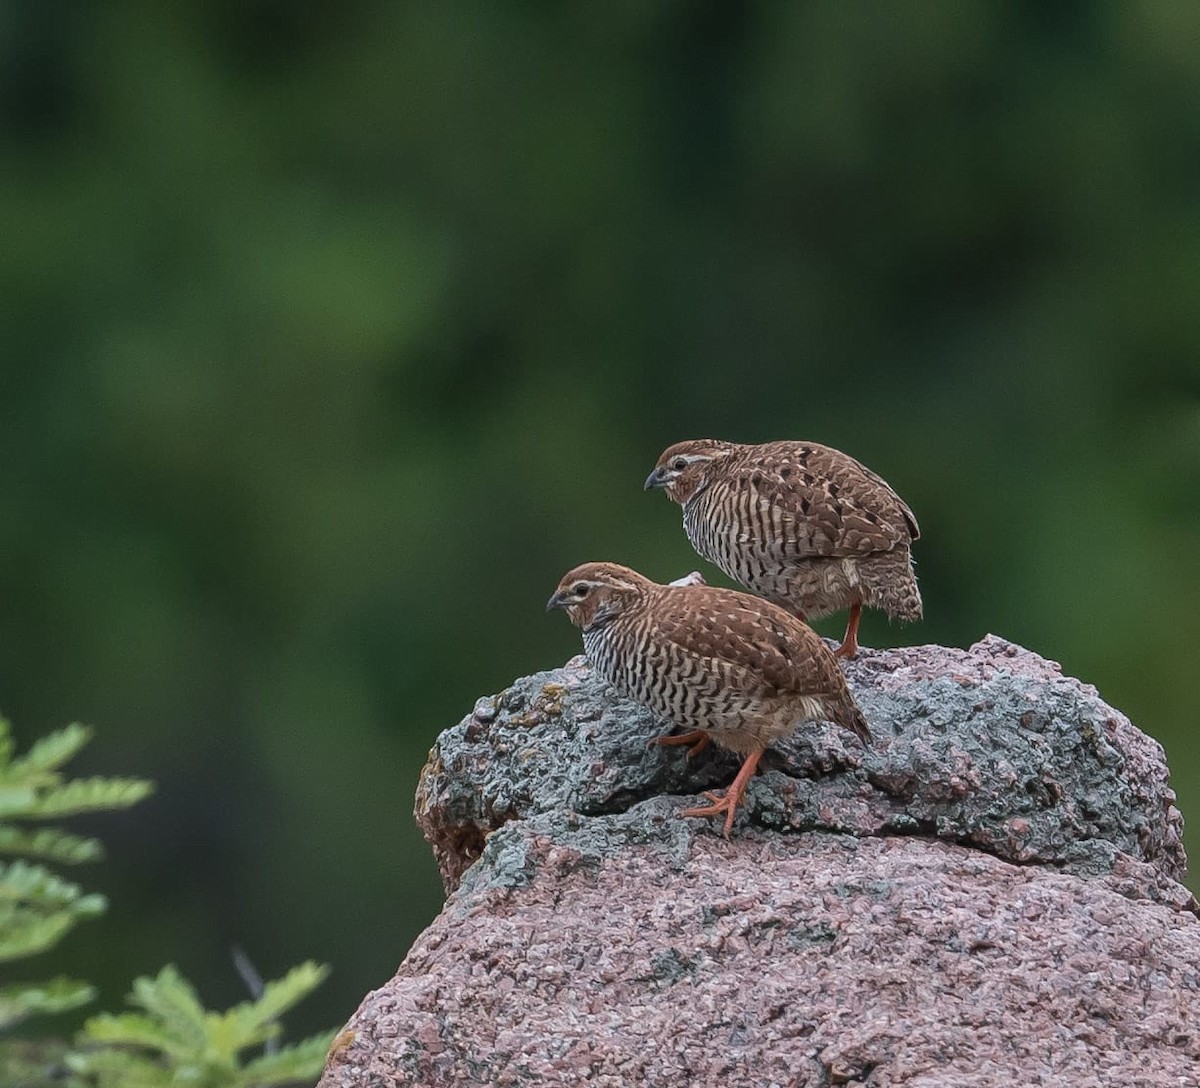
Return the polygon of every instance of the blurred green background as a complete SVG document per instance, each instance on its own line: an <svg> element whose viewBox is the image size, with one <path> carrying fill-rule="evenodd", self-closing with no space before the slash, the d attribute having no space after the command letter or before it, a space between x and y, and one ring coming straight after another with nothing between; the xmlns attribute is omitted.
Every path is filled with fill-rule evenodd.
<svg viewBox="0 0 1200 1088"><path fill-rule="evenodd" d="M664 580L698 567L672 505L640 488L662 447L683 437L808 438L844 448L884 475L915 508L925 534L917 550L928 621L907 630L868 616L864 643L972 642L990 631L1024 643L1090 682L1167 747L1185 814L1200 806L1195 657L1200 634L1200 4L1163 2L615 3L148 2L0 4L0 705L23 742L75 718L99 727L79 772L150 775L161 790L140 809L91 821L110 846L108 862L79 875L111 896L111 912L24 972L68 971L100 982L103 1006L117 1007L132 977L175 960L215 1005L242 997L228 949L240 945L266 974L312 956L336 968L295 1028L340 1024L367 990L385 981L442 902L434 865L410 818L416 775L436 734L519 674L553 666L580 649L577 632L541 609L561 572L583 559L618 559Z"/></svg>

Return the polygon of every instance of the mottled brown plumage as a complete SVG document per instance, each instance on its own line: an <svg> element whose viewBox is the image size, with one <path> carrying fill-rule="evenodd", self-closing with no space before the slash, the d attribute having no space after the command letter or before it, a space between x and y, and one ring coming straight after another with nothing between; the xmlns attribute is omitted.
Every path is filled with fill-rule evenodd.
<svg viewBox="0 0 1200 1088"><path fill-rule="evenodd" d="M666 743L706 743L709 739L746 757L740 773L722 798L709 793L710 807L686 810L684 815L726 815L725 834L729 833L739 801L765 749L807 721L828 719L852 731L867 744L870 732L849 691L844 676L823 640L804 623L776 606L741 592L699 585L671 586L657 584L628 568L610 563L587 563L565 574L546 608L564 607L571 621L582 630L586 653L596 671L615 687L671 723L692 731L681 737L664 738Z"/></svg>
<svg viewBox="0 0 1200 1088"><path fill-rule="evenodd" d="M839 656L853 656L857 650L857 629L862 606L880 609L891 617L907 621L921 618L922 604L912 566L911 543L919 538L919 528L911 510L882 478L841 451L810 442L781 441L756 446L712 440L679 442L665 450L644 486L662 489L683 508L684 529L697 551L742 585L807 620L847 608L851 611Z"/></svg>

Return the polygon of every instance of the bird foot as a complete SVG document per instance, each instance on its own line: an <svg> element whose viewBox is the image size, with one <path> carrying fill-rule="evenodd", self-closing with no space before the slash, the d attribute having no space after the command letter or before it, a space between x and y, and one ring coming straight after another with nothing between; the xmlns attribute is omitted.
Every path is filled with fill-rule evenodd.
<svg viewBox="0 0 1200 1088"><path fill-rule="evenodd" d="M726 816L723 832L725 838L729 839L737 808L765 750L764 746L756 746L746 758L734 781L722 795L706 791L703 795L711 802L711 806L684 810L681 815L685 817L701 817L718 816L722 814Z"/></svg>
<svg viewBox="0 0 1200 1088"><path fill-rule="evenodd" d="M690 760L711 744L711 738L706 732L695 730L681 734L656 737L651 743L661 746L670 746L689 745L685 758Z"/></svg>
<svg viewBox="0 0 1200 1088"><path fill-rule="evenodd" d="M737 805L740 800L740 793L735 797L730 797L731 791L727 791L725 797L710 791L706 791L702 794L712 803L708 806L686 809L681 812L682 817L715 817L724 814L726 817L723 830L724 838L729 839L736 812Z"/></svg>
<svg viewBox="0 0 1200 1088"><path fill-rule="evenodd" d="M856 638L847 638L833 653L834 658L850 659L856 657L859 647Z"/></svg>

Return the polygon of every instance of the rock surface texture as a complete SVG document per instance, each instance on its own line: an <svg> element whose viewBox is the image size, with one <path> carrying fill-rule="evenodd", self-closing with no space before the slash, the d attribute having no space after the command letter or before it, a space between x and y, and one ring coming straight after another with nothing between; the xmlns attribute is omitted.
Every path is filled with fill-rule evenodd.
<svg viewBox="0 0 1200 1088"><path fill-rule="evenodd" d="M846 672L875 737L869 750L835 727L811 726L768 756L729 842L709 821L677 818L700 791L729 783L737 757L710 750L689 764L681 751L649 744L663 727L592 677L584 659L519 681L440 736L419 786L416 815L438 859L449 896L442 914L418 940L392 980L367 997L332 1050L320 1088L465 1085L892 1086L1195 1086L1200 1084L1200 920L1183 880L1186 858L1162 749L1086 685L1062 676L1056 664L990 636L967 651L930 646L861 653Z"/></svg>

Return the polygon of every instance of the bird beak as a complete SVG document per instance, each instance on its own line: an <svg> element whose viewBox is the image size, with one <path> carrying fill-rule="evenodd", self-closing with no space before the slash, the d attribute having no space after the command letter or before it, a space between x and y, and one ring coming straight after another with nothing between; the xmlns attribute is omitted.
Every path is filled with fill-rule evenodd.
<svg viewBox="0 0 1200 1088"><path fill-rule="evenodd" d="M547 613L556 608L563 607L566 602L562 591L556 591L549 599L546 606Z"/></svg>
<svg viewBox="0 0 1200 1088"><path fill-rule="evenodd" d="M660 489L666 487L668 482L666 469L660 466L655 468L647 478L644 485L644 490Z"/></svg>

